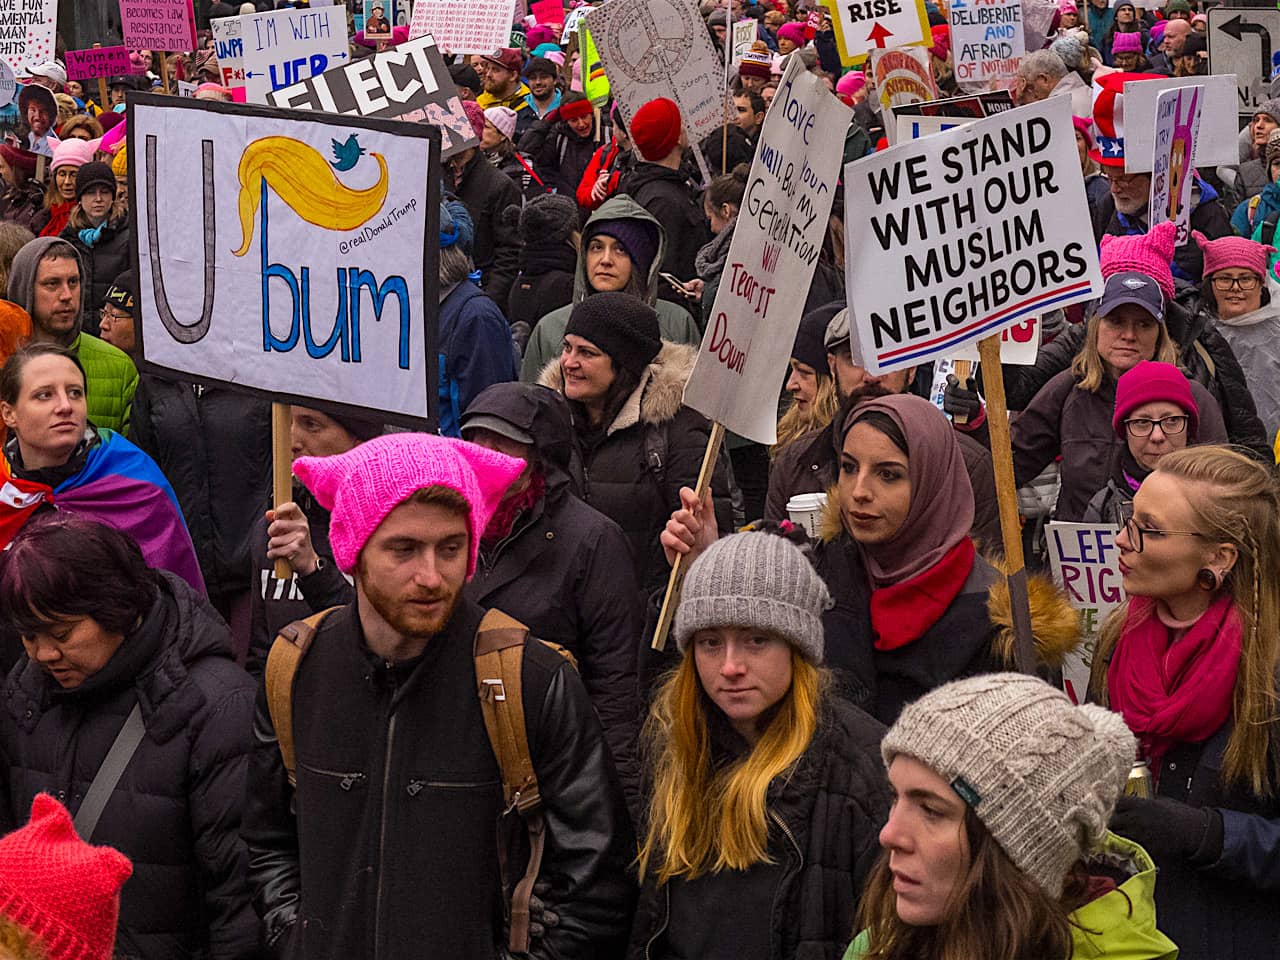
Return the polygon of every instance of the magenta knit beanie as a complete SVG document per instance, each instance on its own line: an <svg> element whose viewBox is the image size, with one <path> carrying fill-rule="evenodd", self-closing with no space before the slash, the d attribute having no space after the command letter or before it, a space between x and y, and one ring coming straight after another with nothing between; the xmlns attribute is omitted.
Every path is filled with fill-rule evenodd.
<svg viewBox="0 0 1280 960"><path fill-rule="evenodd" d="M1214 273L1222 269L1233 268L1247 269L1263 278L1268 277L1268 263L1270 255L1276 252L1275 248L1243 237L1231 236L1210 240L1200 231L1193 231L1192 235L1202 252L1204 260L1203 276L1207 279Z"/></svg>
<svg viewBox="0 0 1280 960"><path fill-rule="evenodd" d="M1169 220L1152 227L1146 234L1119 236L1106 235L1102 237L1100 248L1100 263L1102 276L1104 280L1117 273L1138 272L1151 277L1158 285L1167 301L1173 301L1175 292L1171 267L1176 245L1176 225Z"/></svg>
<svg viewBox="0 0 1280 960"><path fill-rule="evenodd" d="M476 101L466 100L461 102L464 112L468 119L477 138L482 137L484 132L485 115L484 110Z"/></svg>
<svg viewBox="0 0 1280 960"><path fill-rule="evenodd" d="M112 848L90 846L77 836L69 812L50 795L42 793L34 797L29 823L0 839L0 915L35 936L47 960L110 960L113 954L121 887L133 872L129 859Z"/></svg>
<svg viewBox="0 0 1280 960"><path fill-rule="evenodd" d="M851 96L866 87L866 76L864 72L854 69L844 74L836 84L836 93Z"/></svg>
<svg viewBox="0 0 1280 960"><path fill-rule="evenodd" d="M1115 33L1111 51L1113 55L1120 53L1142 53L1141 34L1136 31L1125 33Z"/></svg>
<svg viewBox="0 0 1280 960"><path fill-rule="evenodd" d="M293 463L293 472L331 515L329 536L336 563L343 572L352 574L364 544L390 512L418 490L440 485L459 493L468 503L469 557L467 579L474 574L480 537L509 485L520 475L525 462L457 439L422 433L397 433L372 439L343 454L329 457L300 457Z"/></svg>
<svg viewBox="0 0 1280 960"><path fill-rule="evenodd" d="M1194 440L1198 430L1198 408L1186 377L1175 364L1152 361L1143 361L1120 376L1117 384L1112 425L1114 432L1122 439L1127 438L1124 422L1131 412L1147 403L1162 401L1176 405L1188 415L1188 440Z"/></svg>
<svg viewBox="0 0 1280 960"><path fill-rule="evenodd" d="M779 39L784 38L788 39L798 47L802 47L806 45L808 40L805 34L805 26L798 22L793 21L782 24L777 31L777 36Z"/></svg>

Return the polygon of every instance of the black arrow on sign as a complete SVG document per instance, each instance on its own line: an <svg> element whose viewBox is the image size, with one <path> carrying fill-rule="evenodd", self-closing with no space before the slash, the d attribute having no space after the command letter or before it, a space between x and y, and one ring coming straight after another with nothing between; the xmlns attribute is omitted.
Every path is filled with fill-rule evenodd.
<svg viewBox="0 0 1280 960"><path fill-rule="evenodd" d="M1270 33L1262 24L1243 21L1241 15L1237 15L1219 26L1219 30L1238 41L1242 40L1242 34L1258 34L1262 58L1262 76L1266 79L1270 79L1272 67L1271 59L1272 55L1272 43Z"/></svg>

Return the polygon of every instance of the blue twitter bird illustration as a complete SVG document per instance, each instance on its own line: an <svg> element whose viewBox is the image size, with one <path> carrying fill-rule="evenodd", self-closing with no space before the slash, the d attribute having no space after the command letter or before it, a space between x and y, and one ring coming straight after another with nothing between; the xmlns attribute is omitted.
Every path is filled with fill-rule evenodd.
<svg viewBox="0 0 1280 960"><path fill-rule="evenodd" d="M336 159L330 163L336 171L343 172L353 169L360 157L366 153L365 149L358 144L357 135L351 134L343 144L336 140L332 140L332 150Z"/></svg>

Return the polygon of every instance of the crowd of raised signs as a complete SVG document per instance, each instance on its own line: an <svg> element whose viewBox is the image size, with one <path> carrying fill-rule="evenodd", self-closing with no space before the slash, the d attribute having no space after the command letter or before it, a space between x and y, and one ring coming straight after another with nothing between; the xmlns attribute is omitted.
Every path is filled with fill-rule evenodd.
<svg viewBox="0 0 1280 960"><path fill-rule="evenodd" d="M191 83L196 98L237 99L204 28L192 54L133 53L131 75L77 84L54 59L21 75L0 151L0 472L0 959L39 960L310 958L634 958L638 960L1062 960L1099 957L1264 960L1280 951L1280 443L1280 95L1241 118L1238 163L1190 169L1190 231L1150 219L1151 174L1126 169L1125 83L1207 74L1206 11L1183 0L1156 7L1061 0L1045 37L1029 37L1011 93L1018 106L1068 95L1105 287L1098 300L1039 316L1035 363L1003 366L1035 665L1016 672L1022 602L1008 579L983 378L920 366L877 375L861 357L843 253L857 230L837 197L811 284L770 294L805 303L788 370L779 370L777 442L769 447L729 434L717 453L710 421L681 401L726 265L760 131L792 57L853 109L843 162L885 151L889 114L866 66L845 67L829 18L786 0L707 0L699 12L718 52L745 19L756 39L728 65L737 120L692 144L677 102L659 97L632 111L586 93L577 37L519 8L508 48L447 61L478 143L445 161L439 233L438 433L389 428L373 410L291 406L292 500L272 500L272 403L228 386L187 381L142 364L137 335L149 291L137 283L124 114L128 92ZM1101 525L1076 541L1081 558L1116 551L1120 606L1091 631L1044 561L1045 519ZM940 97L959 95L945 8L926 3L929 62ZM353 38L356 59L408 40L402 14L363 8L392 39ZM198 23L274 8L197 2ZM1087 684L1063 683L1072 657L1089 671ZM682 589L666 596L672 565L684 571Z"/></svg>

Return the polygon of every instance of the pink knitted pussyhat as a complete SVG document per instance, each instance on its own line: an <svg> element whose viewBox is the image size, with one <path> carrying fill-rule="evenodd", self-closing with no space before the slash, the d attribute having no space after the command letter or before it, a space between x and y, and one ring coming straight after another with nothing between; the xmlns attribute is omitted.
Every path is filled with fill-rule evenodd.
<svg viewBox="0 0 1280 960"><path fill-rule="evenodd" d="M1161 289L1166 301L1174 300L1175 290L1171 267L1176 245L1176 225L1169 220L1152 227L1146 234L1121 236L1103 235L1100 246L1100 264L1103 280L1118 273L1137 272L1151 277Z"/></svg>
<svg viewBox="0 0 1280 960"><path fill-rule="evenodd" d="M1203 275L1206 279L1219 270L1231 268L1246 269L1264 278L1268 276L1268 263L1270 255L1277 251L1274 247L1236 236L1227 236L1210 241L1201 231L1193 231L1192 236L1202 251L1204 260Z"/></svg>
<svg viewBox="0 0 1280 960"><path fill-rule="evenodd" d="M418 490L439 485L458 492L468 503L469 554L467 580L474 574L480 538L508 486L521 474L525 462L460 440L421 433L397 433L372 439L341 455L328 457L301 457L294 461L293 471L324 508L331 510L329 538L337 565L344 573L352 573L365 543L391 511Z"/></svg>

